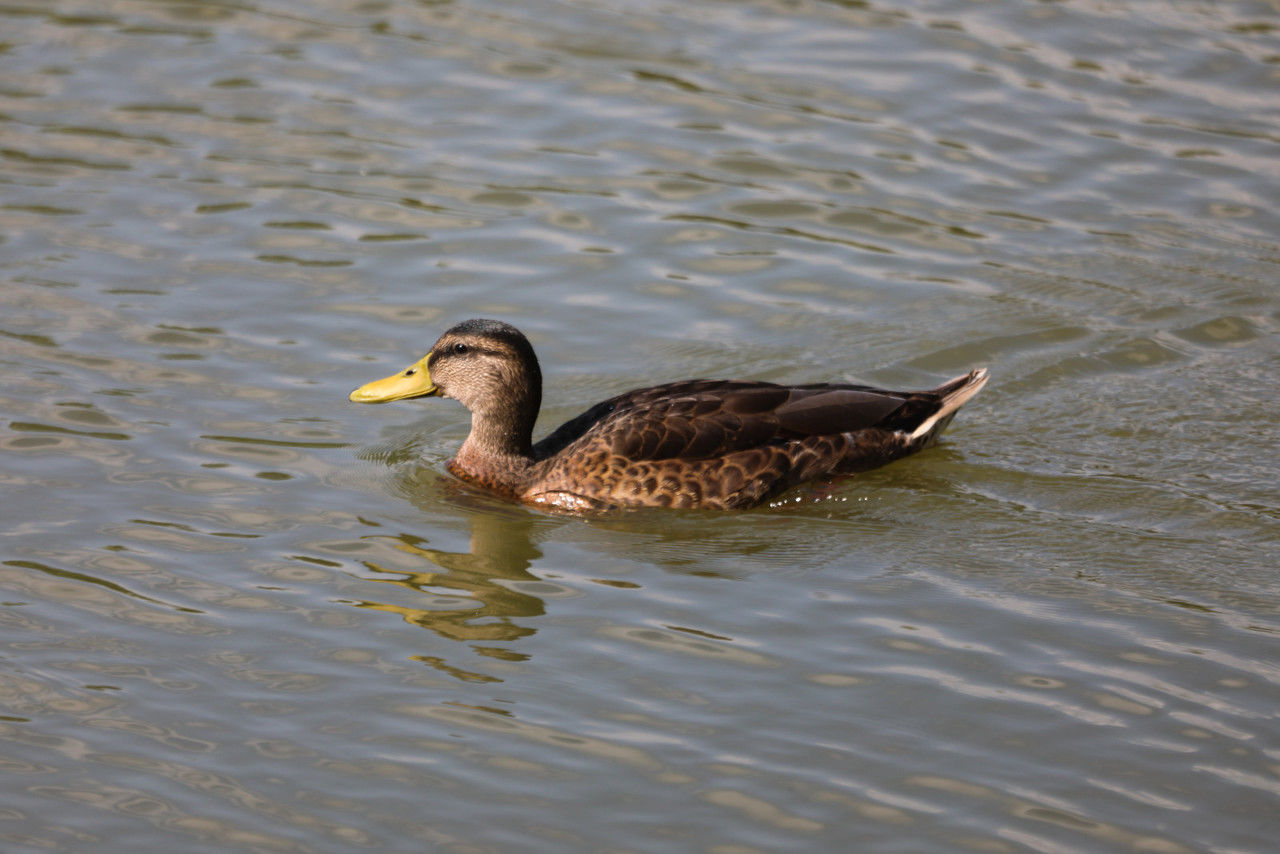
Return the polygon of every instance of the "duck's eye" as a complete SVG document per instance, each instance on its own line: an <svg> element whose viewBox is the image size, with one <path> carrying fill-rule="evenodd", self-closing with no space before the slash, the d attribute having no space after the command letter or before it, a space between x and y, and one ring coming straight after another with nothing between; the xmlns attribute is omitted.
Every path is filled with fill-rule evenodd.
<svg viewBox="0 0 1280 854"><path fill-rule="evenodd" d="M452 348L454 353L459 355L466 354L469 350L468 345L459 341Z"/></svg>

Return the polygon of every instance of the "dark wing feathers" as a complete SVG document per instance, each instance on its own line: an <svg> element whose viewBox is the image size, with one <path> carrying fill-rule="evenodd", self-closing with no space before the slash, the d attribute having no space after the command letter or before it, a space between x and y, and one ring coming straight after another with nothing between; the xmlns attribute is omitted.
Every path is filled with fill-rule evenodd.
<svg viewBox="0 0 1280 854"><path fill-rule="evenodd" d="M862 390L835 387L830 389L793 391L788 400L773 412L782 429L798 436L822 435L854 431L877 425L902 405L902 398L893 395Z"/></svg>
<svg viewBox="0 0 1280 854"><path fill-rule="evenodd" d="M694 414L705 414L716 411L719 407L716 396L704 394L712 388L721 393L760 384L749 381L724 381L693 379L663 385L636 389L599 403L560 426L534 445L534 456L538 461L553 456L580 438L597 424L616 411L640 413L667 402L672 398L689 397L697 401Z"/></svg>
<svg viewBox="0 0 1280 854"><path fill-rule="evenodd" d="M562 425L535 446L535 457L544 460L582 439L621 458L632 460L699 460L795 440L854 432L874 427L908 431L939 408L937 393L893 393L862 386L818 384L790 387L761 382L692 380L636 390L603 402Z"/></svg>
<svg viewBox="0 0 1280 854"><path fill-rule="evenodd" d="M742 415L751 415L769 412L784 404L793 393L791 389L773 385L759 385L754 387L736 389L727 391L720 396L719 406L724 412Z"/></svg>
<svg viewBox="0 0 1280 854"><path fill-rule="evenodd" d="M534 445L533 453L536 460L542 460L555 455L582 436L589 429L614 410L625 395L599 403L572 419L563 424Z"/></svg>

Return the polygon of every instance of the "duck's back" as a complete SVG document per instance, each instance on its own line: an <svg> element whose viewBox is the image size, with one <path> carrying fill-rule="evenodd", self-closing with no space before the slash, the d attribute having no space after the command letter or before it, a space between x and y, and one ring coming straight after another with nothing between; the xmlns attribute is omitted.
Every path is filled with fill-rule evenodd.
<svg viewBox="0 0 1280 854"><path fill-rule="evenodd" d="M574 510L653 506L737 508L753 506L800 482L830 473L861 470L881 465L930 444L957 408L985 383L985 372L973 372L927 392L897 392L856 385L826 384L787 386L751 381L694 380L634 390L597 405L559 427L533 448L537 464L524 499Z"/></svg>

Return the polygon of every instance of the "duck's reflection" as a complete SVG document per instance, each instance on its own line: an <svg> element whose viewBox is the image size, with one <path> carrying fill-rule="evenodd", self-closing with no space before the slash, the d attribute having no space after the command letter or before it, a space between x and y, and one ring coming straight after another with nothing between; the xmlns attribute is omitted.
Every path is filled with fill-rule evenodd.
<svg viewBox="0 0 1280 854"><path fill-rule="evenodd" d="M450 505L466 507L471 528L470 546L467 552L450 552L430 547L425 538L407 532L388 538L396 553L420 560L423 570L412 569L413 560L396 562L364 561L366 568L380 576L374 580L409 588L423 604L418 607L364 601L363 607L395 613L446 638L466 642L511 642L535 633L536 629L523 620L545 614L545 602L526 588L541 581L528 570L541 554L533 539L533 528L540 518L523 507L495 502L463 491L448 496ZM480 653L506 659L524 658L508 650L474 647ZM441 478L433 486L433 491L455 491L455 485ZM439 504L433 502L432 509L438 512Z"/></svg>

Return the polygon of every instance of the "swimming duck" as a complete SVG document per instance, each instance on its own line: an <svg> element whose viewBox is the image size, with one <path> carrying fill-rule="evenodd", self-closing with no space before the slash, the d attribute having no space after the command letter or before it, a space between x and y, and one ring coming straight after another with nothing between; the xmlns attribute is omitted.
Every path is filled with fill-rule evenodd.
<svg viewBox="0 0 1280 854"><path fill-rule="evenodd" d="M596 404L534 444L531 433L541 404L542 376L532 345L517 328L497 320L471 319L448 329L425 356L398 374L363 385L348 396L352 402L376 403L430 396L455 398L472 412L471 431L447 469L457 477L521 501L574 512L640 507L735 509L755 506L802 482L826 475L872 469L933 444L961 406L986 385L988 370L979 368L928 391L890 391L862 385L817 383L789 387L761 381L689 380L637 389Z"/></svg>

